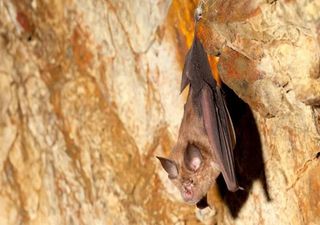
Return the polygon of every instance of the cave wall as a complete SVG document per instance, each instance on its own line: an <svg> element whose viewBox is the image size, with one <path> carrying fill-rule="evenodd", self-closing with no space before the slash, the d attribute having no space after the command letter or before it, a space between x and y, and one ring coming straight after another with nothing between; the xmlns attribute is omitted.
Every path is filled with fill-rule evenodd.
<svg viewBox="0 0 320 225"><path fill-rule="evenodd" d="M229 224L319 224L320 207L318 190L320 182L319 171L320 171L319 158L320 147L319 130L320 80L320 51L319 32L320 6L319 1L209 1L201 6L203 17L200 25L199 34L204 42L208 52L220 54L218 69L223 80L244 102L248 103L257 126L245 125L243 120L236 119L243 125L238 127L238 132L240 139L236 150L240 179L250 194L234 194L227 193L223 200L228 203L221 208L228 208L236 219ZM222 221L228 221L229 214L224 214ZM255 137L258 130L259 138ZM262 172L256 174L257 169ZM259 165L258 161L264 162Z"/></svg>
<svg viewBox="0 0 320 225"><path fill-rule="evenodd" d="M209 194L211 209L199 210L183 203L156 160L154 155L168 155L176 140L186 94L179 95L180 79L185 54L191 43L194 28L193 13L198 1L170 0L145 1L79 0L30 1L2 0L0 4L0 202L0 224L215 224L315 224L319 221L320 197L319 159L315 156L319 150L319 68L319 3L315 1L243 1L238 4L228 1L219 5L219 1L208 1L204 6L204 19L200 25L200 35L209 53L221 52L219 71L223 80L241 99L230 90L229 106L234 120L238 139L236 154L240 180L247 190L243 193L225 194L223 184L213 187Z"/></svg>

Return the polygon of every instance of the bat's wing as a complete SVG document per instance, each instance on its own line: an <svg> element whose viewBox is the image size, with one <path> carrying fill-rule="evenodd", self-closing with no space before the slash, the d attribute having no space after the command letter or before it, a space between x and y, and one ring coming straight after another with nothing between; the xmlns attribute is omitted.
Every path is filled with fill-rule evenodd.
<svg viewBox="0 0 320 225"><path fill-rule="evenodd" d="M235 144L235 135L230 116L225 104L222 94L219 87L213 89L207 84L203 86L201 96L201 105L203 116L203 120L206 131L208 136L209 142L216 157L225 181L229 190L231 191L235 191L239 189L235 173L234 166L234 160L233 151Z"/></svg>
<svg viewBox="0 0 320 225"><path fill-rule="evenodd" d="M199 94L202 88L204 81L212 85L216 84L215 80L211 76L211 71L207 57L207 55L203 48L203 47L199 39L195 36L192 45L187 54L183 70L180 91L182 92L188 84L190 84L194 94L197 95Z"/></svg>
<svg viewBox="0 0 320 225"><path fill-rule="evenodd" d="M225 120L227 127L226 125L227 129L223 132L227 132L225 133L229 138L231 146L231 147L233 150L236 144L236 137L233 125L232 120L227 107L225 99L220 87L217 86L215 89L215 98L219 109L221 109L221 112L226 121Z"/></svg>
<svg viewBox="0 0 320 225"><path fill-rule="evenodd" d="M180 88L180 92L181 94L186 87L186 86L190 84L190 77L189 79L191 72L192 74L192 68L191 53L191 49L190 49L187 54L186 57L183 71L182 76Z"/></svg>
<svg viewBox="0 0 320 225"><path fill-rule="evenodd" d="M217 160L224 178L226 182L227 186L230 191L236 191L239 187L235 176L233 150L235 145L236 139L231 119L223 96L220 89L213 78L207 55L199 39L195 35L193 43L187 54L182 76L181 87L181 92L189 83L192 90L192 95L194 107L196 107L198 112L202 112L203 121L213 153Z"/></svg>
<svg viewBox="0 0 320 225"><path fill-rule="evenodd" d="M239 188L236 177L234 167L235 163L234 162L234 157L233 152L236 142L235 132L233 127L231 118L228 111L224 97L221 92L220 86L213 90L214 94L214 99L216 102L216 108L215 108L217 116L219 135L220 138L222 158L225 172L222 171L225 180L229 190L235 191Z"/></svg>

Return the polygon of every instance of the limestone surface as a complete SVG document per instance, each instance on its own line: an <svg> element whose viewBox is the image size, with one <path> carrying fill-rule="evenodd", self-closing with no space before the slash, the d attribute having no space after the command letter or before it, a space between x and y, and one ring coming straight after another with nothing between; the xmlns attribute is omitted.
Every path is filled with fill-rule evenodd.
<svg viewBox="0 0 320 225"><path fill-rule="evenodd" d="M203 17L199 25L199 34L209 54L219 54L219 72L226 85L225 90L238 141L235 151L239 180L245 191L233 194L227 192L222 180L209 191L208 197L211 208L199 210L182 202L178 193L170 183L155 156L168 155L177 138L187 91L179 95L181 73L185 54L191 43L194 30L193 13L199 1L172 0L139 1L117 0L65 0L41 1L0 0L0 225L37 225L188 224L318 224L320 220L320 167L319 163L320 141L320 72L320 5L318 0L284 1L221 1L202 1Z"/></svg>

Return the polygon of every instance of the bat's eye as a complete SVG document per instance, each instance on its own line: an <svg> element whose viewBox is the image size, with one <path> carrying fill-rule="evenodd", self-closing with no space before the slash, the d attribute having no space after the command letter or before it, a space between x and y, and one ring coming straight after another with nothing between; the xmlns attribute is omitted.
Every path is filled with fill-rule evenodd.
<svg viewBox="0 0 320 225"><path fill-rule="evenodd" d="M190 170L195 172L196 171L200 168L202 161L202 156L199 149L195 146L191 144L189 144L185 152L184 159L185 166Z"/></svg>

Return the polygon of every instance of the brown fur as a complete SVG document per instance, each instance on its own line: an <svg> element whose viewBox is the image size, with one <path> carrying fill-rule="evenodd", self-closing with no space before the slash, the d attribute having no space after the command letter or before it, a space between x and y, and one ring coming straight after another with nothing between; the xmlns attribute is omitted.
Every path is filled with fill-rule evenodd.
<svg viewBox="0 0 320 225"><path fill-rule="evenodd" d="M183 198L184 195L184 185L186 185L190 179L193 181L192 189L193 195L191 199L185 200L189 203L194 204L198 202L201 198L205 196L208 190L220 173L218 164L216 164L211 152L207 135L203 124L203 120L197 112L191 98L191 91L189 94L185 107L184 114L180 128L178 140L169 157L169 159L175 162L178 170L178 176L171 180L180 191ZM197 171L192 171L187 168L184 157L188 144L191 144L197 147L200 151L202 158L201 165Z"/></svg>
<svg viewBox="0 0 320 225"><path fill-rule="evenodd" d="M233 151L236 139L231 119L229 115L223 95L220 88L212 77L212 74L205 49L195 34L193 43L187 54L181 80L181 92L189 85L190 89L188 98L185 106L183 118L181 124L177 143L170 155L169 159L158 157L163 167L167 172L169 177L172 181L179 189L185 201L191 203L196 203L201 199L203 200L209 188L214 182L221 171L229 190L234 192L240 188L235 175Z"/></svg>

